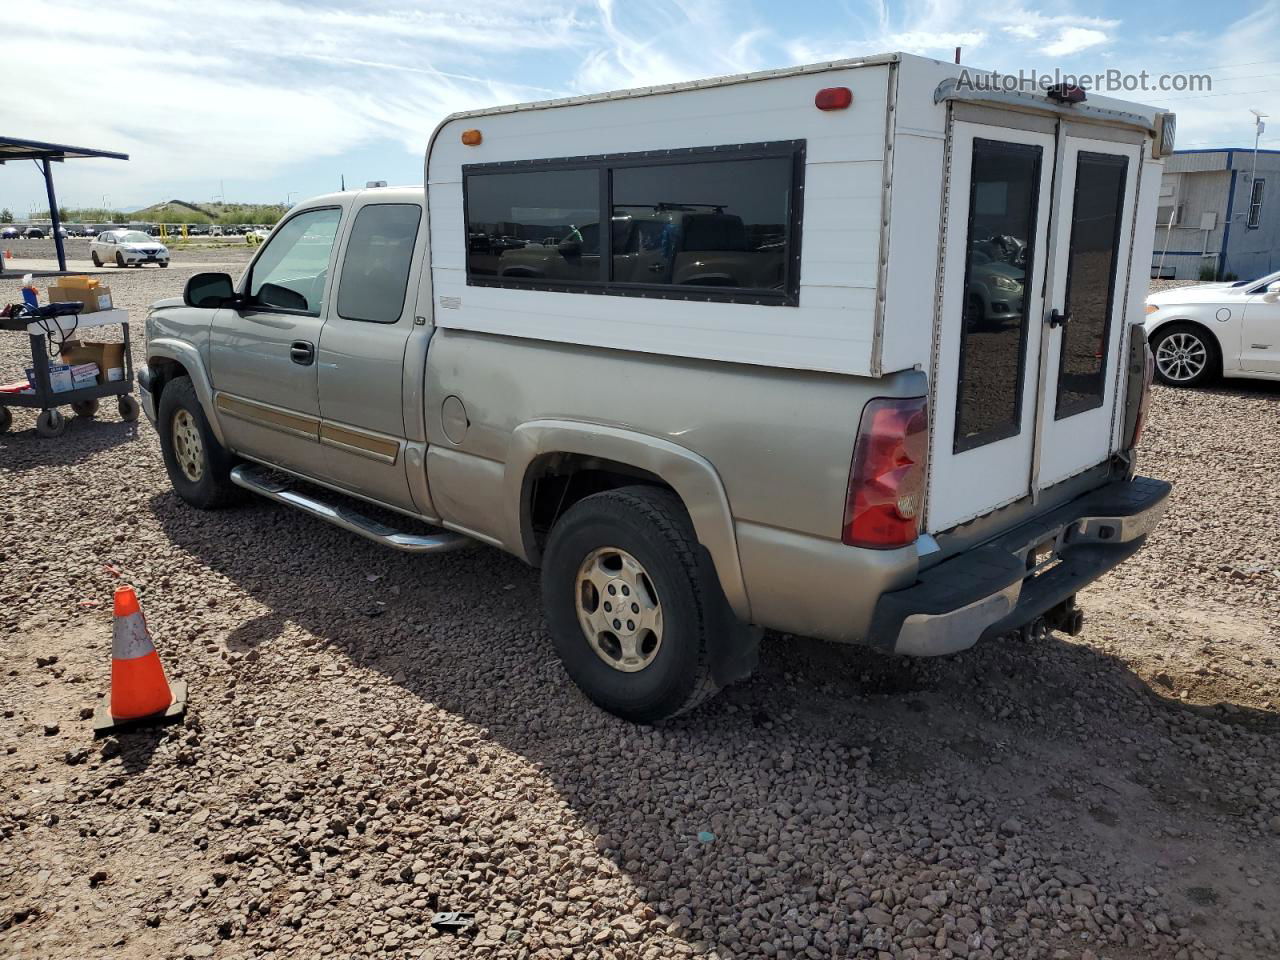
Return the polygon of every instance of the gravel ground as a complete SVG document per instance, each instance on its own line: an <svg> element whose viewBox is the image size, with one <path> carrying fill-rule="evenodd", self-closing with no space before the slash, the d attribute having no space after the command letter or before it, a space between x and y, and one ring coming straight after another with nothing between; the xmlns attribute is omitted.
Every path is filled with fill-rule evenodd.
<svg viewBox="0 0 1280 960"><path fill-rule="evenodd" d="M8 958L503 957L1054 958L1271 958L1280 955L1280 694L1278 679L1280 501L1277 385L1237 383L1199 392L1157 388L1142 470L1177 482L1173 509L1144 552L1081 596L1090 618L1081 637L994 641L946 660L908 661L787 636L767 637L759 673L688 716L656 728L632 727L592 708L567 681L549 651L533 570L487 547L426 560L398 555L264 501L212 515L189 510L170 492L152 427L120 424L113 412L73 422L60 440L38 440L25 410L0 442L0 811L0 956ZM167 670L192 686L186 725L93 742L87 715L106 690L114 571L137 586ZM177 294L191 268L123 272L113 283L117 302L141 313L150 300ZM429 927L433 910L474 911L477 927L459 936ZM20 370L26 341L0 337L0 370ZM16 284L3 281L0 300L16 299Z"/></svg>

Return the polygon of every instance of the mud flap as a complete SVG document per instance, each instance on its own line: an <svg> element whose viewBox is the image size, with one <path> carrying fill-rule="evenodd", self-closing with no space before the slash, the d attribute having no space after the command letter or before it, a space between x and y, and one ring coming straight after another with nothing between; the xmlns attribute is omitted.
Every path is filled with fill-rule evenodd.
<svg viewBox="0 0 1280 960"><path fill-rule="evenodd" d="M707 643L712 677L718 687L722 688L730 684L750 677L757 667L759 658L759 645L763 635L763 628L743 623L735 616L723 592L710 553L700 544L698 550L700 563L703 569L702 581L714 595L707 597Z"/></svg>

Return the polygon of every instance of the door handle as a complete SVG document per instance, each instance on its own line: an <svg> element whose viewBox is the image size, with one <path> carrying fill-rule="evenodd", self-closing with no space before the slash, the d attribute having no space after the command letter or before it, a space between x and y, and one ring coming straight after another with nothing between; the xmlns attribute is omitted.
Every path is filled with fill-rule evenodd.
<svg viewBox="0 0 1280 960"><path fill-rule="evenodd" d="M1060 313L1057 309L1052 309L1047 319L1048 326L1052 329L1058 327L1064 327L1069 321L1069 315Z"/></svg>
<svg viewBox="0 0 1280 960"><path fill-rule="evenodd" d="M305 366L311 365L314 360L314 346L311 342L298 340L292 343L290 347L290 359L295 363Z"/></svg>

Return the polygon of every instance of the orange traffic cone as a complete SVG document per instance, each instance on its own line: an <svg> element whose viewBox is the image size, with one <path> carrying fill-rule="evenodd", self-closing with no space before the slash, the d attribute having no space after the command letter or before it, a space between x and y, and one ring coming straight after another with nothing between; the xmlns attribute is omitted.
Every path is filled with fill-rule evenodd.
<svg viewBox="0 0 1280 960"><path fill-rule="evenodd" d="M120 585L115 589L112 646L111 688L109 704L100 705L94 717L95 737L129 727L179 721L186 709L186 683L168 683L148 630L134 588Z"/></svg>

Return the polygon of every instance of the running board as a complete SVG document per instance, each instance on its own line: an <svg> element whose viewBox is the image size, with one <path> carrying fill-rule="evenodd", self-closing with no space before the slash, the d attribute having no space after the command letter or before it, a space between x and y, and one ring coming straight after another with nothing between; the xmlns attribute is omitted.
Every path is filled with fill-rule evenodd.
<svg viewBox="0 0 1280 960"><path fill-rule="evenodd" d="M429 534L412 534L396 530L362 515L346 507L333 505L293 489L290 479L262 466L243 464L232 469L230 477L233 483L256 494L296 508L308 514L393 549L414 553L442 553L470 545L473 541L462 534L446 531Z"/></svg>

